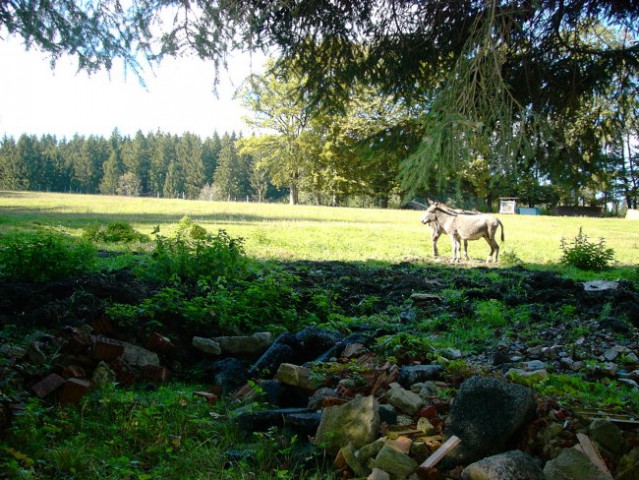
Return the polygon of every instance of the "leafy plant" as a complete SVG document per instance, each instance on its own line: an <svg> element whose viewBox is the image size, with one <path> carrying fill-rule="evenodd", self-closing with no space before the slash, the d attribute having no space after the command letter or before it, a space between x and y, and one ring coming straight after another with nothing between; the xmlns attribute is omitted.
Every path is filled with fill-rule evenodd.
<svg viewBox="0 0 639 480"><path fill-rule="evenodd" d="M155 247L151 255L150 261L140 271L140 275L144 278L162 283L183 283L195 284L199 281L204 281L214 285L222 278L232 279L242 277L246 272L247 262L244 255L243 238L232 238L225 230L219 229L217 236L207 233L201 238L192 238L179 229L176 235L170 237L156 234Z"/></svg>
<svg viewBox="0 0 639 480"><path fill-rule="evenodd" d="M96 249L88 242L74 239L66 234L54 231L45 231L8 233L0 237L0 276L17 280L39 282L64 279L92 268L95 263L95 257Z"/></svg>
<svg viewBox="0 0 639 480"><path fill-rule="evenodd" d="M562 236L560 247L563 253L561 259L561 264L572 266L584 270L591 270L598 271L608 268L614 257L614 249L606 247L606 243L604 239L600 238L598 243L591 242L580 226L578 234L572 242L567 242Z"/></svg>
<svg viewBox="0 0 639 480"><path fill-rule="evenodd" d="M82 235L84 239L95 242L110 243L125 243L140 242L142 243L150 241L150 237L135 230L129 223L122 221L116 221L103 224L97 224L86 227Z"/></svg>

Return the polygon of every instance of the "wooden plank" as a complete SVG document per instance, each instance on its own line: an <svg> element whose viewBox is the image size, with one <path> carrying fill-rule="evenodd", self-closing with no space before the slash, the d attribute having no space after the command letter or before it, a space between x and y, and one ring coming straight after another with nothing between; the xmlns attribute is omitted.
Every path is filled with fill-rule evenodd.
<svg viewBox="0 0 639 480"><path fill-rule="evenodd" d="M614 480L612 475L606 465L597 448L586 435L581 433L577 433L577 437L579 442L579 448L590 460L605 476L611 480Z"/></svg>
<svg viewBox="0 0 639 480"><path fill-rule="evenodd" d="M434 467L438 463L461 443L461 439L457 436L453 435L445 442L422 463L419 467L421 469L429 469Z"/></svg>

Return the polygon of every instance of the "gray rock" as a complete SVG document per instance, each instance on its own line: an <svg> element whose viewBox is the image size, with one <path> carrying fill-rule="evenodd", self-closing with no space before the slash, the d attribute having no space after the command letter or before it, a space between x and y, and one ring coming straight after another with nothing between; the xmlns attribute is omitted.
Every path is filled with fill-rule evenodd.
<svg viewBox="0 0 639 480"><path fill-rule="evenodd" d="M386 394L386 399L389 404L393 405L396 409L409 415L415 415L424 405L424 401L420 395L411 391L405 389L397 383L392 383Z"/></svg>
<svg viewBox="0 0 639 480"><path fill-rule="evenodd" d="M591 440L597 444L604 452L616 459L622 454L625 446L625 441L621 429L608 420L602 419L596 419L589 425L588 432Z"/></svg>
<svg viewBox="0 0 639 480"><path fill-rule="evenodd" d="M222 350L222 351L234 354L261 354L272 344L273 340L270 332L257 332L253 334L245 336L228 336L214 337L213 340L217 342Z"/></svg>
<svg viewBox="0 0 639 480"><path fill-rule="evenodd" d="M296 340L301 344L302 350L304 355L302 361L303 362L314 360L322 354L331 349L340 341L342 337L340 333L334 330L324 329L314 326L307 326L298 332L295 336Z"/></svg>
<svg viewBox="0 0 639 480"><path fill-rule="evenodd" d="M396 480L404 479L416 470L418 466L417 462L409 456L385 444L374 459L373 466L388 473L391 479Z"/></svg>
<svg viewBox="0 0 639 480"><path fill-rule="evenodd" d="M565 449L554 459L547 462L543 471L547 480L609 480L609 477L599 470L589 459L584 453L573 448Z"/></svg>
<svg viewBox="0 0 639 480"><path fill-rule="evenodd" d="M323 409L320 423L315 436L315 444L333 454L337 453L340 449L350 443L356 449L370 443L378 437L380 422L377 400L372 396L358 397L343 405L328 407Z"/></svg>
<svg viewBox="0 0 639 480"><path fill-rule="evenodd" d="M220 355L222 352L220 345L214 340L210 338L207 338L195 336L192 339L192 346L197 349L205 353L212 355Z"/></svg>
<svg viewBox="0 0 639 480"><path fill-rule="evenodd" d="M160 366L160 361L158 355L154 352L152 352L142 347L125 342L122 342L124 349L122 359L131 366L142 367L149 365L154 366Z"/></svg>
<svg viewBox="0 0 639 480"><path fill-rule="evenodd" d="M535 371L542 370L546 368L546 364L542 361L538 360L532 360L525 363L525 369L528 371Z"/></svg>
<svg viewBox="0 0 639 480"><path fill-rule="evenodd" d="M235 358L227 358L216 361L207 369L207 373L211 375L213 380L213 384L221 387L223 393L231 392L237 389L246 383L249 377L247 372L241 361Z"/></svg>
<svg viewBox="0 0 639 480"><path fill-rule="evenodd" d="M91 379L91 381L96 388L96 389L100 390L106 386L113 385L116 381L116 375L114 371L109 368L107 364L102 360L96 367L93 372Z"/></svg>
<svg viewBox="0 0 639 480"><path fill-rule="evenodd" d="M446 462L453 465L468 464L490 455L501 453L507 450L517 441L523 427L535 416L536 404L534 392L529 388L486 377L474 376L461 385L451 407L445 426L445 434L449 437L456 434L461 440L461 445L447 457Z"/></svg>
<svg viewBox="0 0 639 480"><path fill-rule="evenodd" d="M277 338L255 363L249 370L249 375L264 378L269 378L275 375L281 363L290 363L298 365L302 364L307 356L301 342L296 335L286 332L277 337Z"/></svg>
<svg viewBox="0 0 639 480"><path fill-rule="evenodd" d="M485 458L466 467L462 473L462 480L545 480L545 475L535 459L529 455L519 450L514 450L505 453Z"/></svg>
<svg viewBox="0 0 639 480"><path fill-rule="evenodd" d="M400 369L398 381L404 388L410 388L413 384L437 378L438 375L443 372L443 367L440 365L415 365L411 366L405 366Z"/></svg>

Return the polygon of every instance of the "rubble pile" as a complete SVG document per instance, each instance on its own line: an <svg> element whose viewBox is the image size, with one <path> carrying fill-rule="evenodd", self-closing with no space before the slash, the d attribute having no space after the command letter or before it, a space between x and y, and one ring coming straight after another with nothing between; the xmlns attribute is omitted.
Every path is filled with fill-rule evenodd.
<svg viewBox="0 0 639 480"><path fill-rule="evenodd" d="M199 355L212 389L192 393L215 405L220 395L229 395L237 400L237 421L245 432L265 431L274 426L292 432L334 458L334 465L343 478L381 479L458 478L469 480L533 479L564 480L587 478L628 480L639 478L639 420L571 411L536 395L532 389L509 381L507 375L458 377L449 374L444 364L395 365L381 359L369 348L375 338L365 333L356 333L344 338L336 332L309 326L296 334L286 333L274 339L266 332L234 337L192 338L191 355ZM3 382L21 383L30 394L68 404L76 403L93 388L116 382L125 386L140 381L164 383L171 379L172 367L179 371L177 348L167 337L155 331L142 347L107 335L112 327L104 319L91 326L63 328L59 335L43 334L24 349L6 344L0 345L0 355L8 362L2 372ZM545 361L521 358L512 363L523 374L545 371ZM57 367L45 376L32 366L52 363ZM257 400L273 408L257 411L247 408ZM10 406L6 405L1 418L5 427L10 421ZM498 362L494 369L497 374L504 363ZM249 379L261 388L247 387Z"/></svg>

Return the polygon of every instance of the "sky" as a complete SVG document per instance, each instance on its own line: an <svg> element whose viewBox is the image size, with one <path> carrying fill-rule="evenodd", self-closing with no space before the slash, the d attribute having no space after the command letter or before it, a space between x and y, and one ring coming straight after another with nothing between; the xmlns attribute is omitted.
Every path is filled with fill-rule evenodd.
<svg viewBox="0 0 639 480"><path fill-rule="evenodd" d="M26 51L20 40L14 37L0 38L0 138L7 136L17 138L24 133L39 136L51 134L61 138L69 138L76 134L108 137L116 127L122 135L134 135L139 129L144 133L160 131L180 135L188 131L205 138L216 132L221 135L232 132L248 134L251 130L241 121L248 113L232 95L250 72L258 73L262 61L245 55L231 60L228 71L221 71L217 97L214 91L214 69L212 65L196 58L167 59L152 71L146 67L142 75L147 86L142 86L137 76L117 65L109 72L101 71L90 76L84 72L77 72L77 61L70 57L61 58L52 70L47 55L34 49Z"/></svg>

